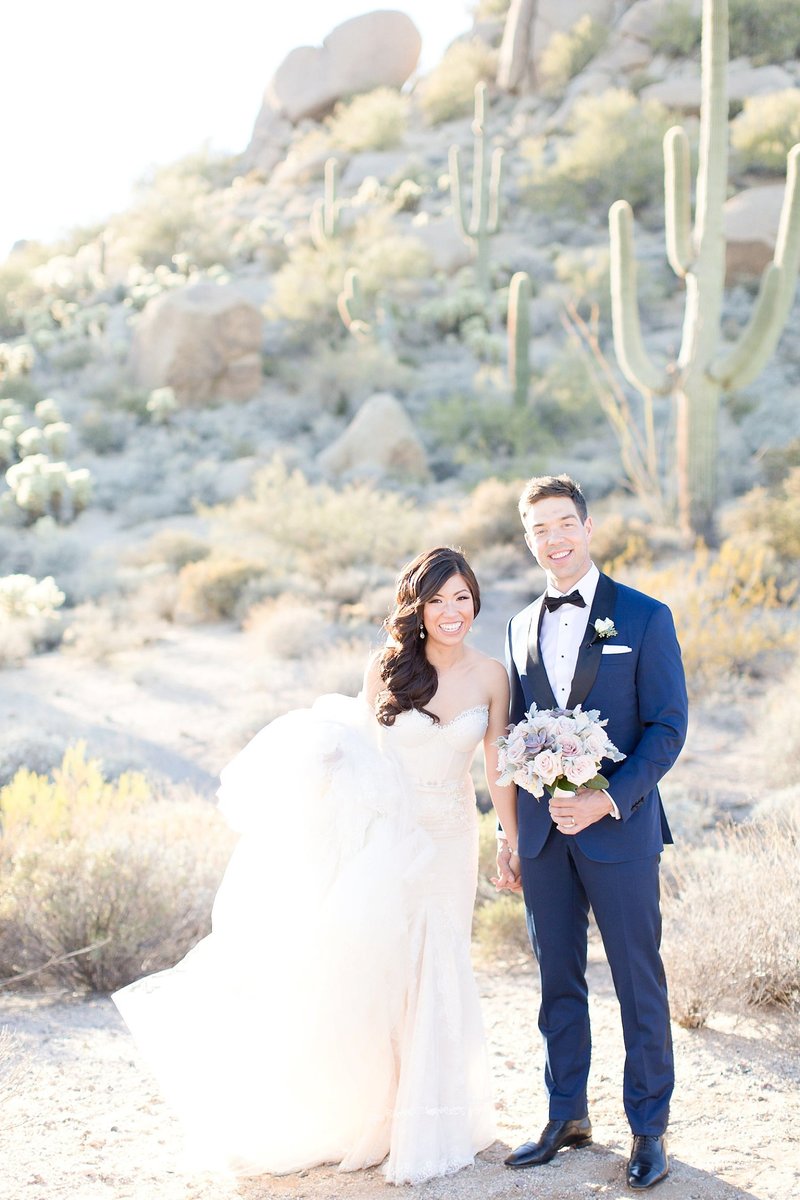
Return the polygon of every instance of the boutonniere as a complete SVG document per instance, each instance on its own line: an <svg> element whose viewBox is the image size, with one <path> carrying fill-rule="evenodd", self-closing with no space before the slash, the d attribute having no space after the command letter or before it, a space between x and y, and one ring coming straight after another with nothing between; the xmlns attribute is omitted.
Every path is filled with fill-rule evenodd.
<svg viewBox="0 0 800 1200"><path fill-rule="evenodd" d="M602 640L613 637L618 636L618 632L614 625L612 618L598 618L593 622L594 634L588 646L591 646Z"/></svg>

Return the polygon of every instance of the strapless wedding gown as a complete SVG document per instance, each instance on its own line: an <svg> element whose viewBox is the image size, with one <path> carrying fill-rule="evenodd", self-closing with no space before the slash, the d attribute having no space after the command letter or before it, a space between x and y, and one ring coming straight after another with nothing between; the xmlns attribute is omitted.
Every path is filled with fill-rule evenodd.
<svg viewBox="0 0 800 1200"><path fill-rule="evenodd" d="M470 961L470 934L477 875L477 811L468 767L489 719L485 705L469 709L439 726L419 711L403 712L392 727L381 727L364 701L329 695L309 709L285 715L260 732L222 774L221 809L241 835L214 903L211 933L176 967L138 981L113 998L186 1130L189 1162L241 1174L288 1173L322 1163L338 1163L345 1171L383 1163L386 1177L393 1183L416 1182L459 1170L494 1139L493 1107L479 1001Z"/></svg>

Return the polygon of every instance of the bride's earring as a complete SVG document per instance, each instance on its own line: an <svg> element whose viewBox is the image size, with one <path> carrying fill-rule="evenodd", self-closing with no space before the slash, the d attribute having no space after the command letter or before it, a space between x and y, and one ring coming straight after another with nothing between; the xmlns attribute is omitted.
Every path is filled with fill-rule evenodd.
<svg viewBox="0 0 800 1200"><path fill-rule="evenodd" d="M420 628L419 632L419 636L420 640L424 640L426 635L425 636L425 631L424 626L421 625Z"/></svg>

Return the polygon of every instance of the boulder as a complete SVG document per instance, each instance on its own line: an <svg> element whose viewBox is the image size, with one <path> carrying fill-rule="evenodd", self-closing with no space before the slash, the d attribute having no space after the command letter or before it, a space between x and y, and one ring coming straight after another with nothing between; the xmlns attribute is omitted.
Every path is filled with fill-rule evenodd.
<svg viewBox="0 0 800 1200"><path fill-rule="evenodd" d="M510 91L524 91L536 84L538 64L554 33L570 31L582 17L588 15L598 22L610 26L614 12L614 0L511 0L499 56L497 80L499 86Z"/></svg>
<svg viewBox="0 0 800 1200"><path fill-rule="evenodd" d="M294 124L306 117L318 118L329 111L340 98L370 91L380 86L401 87L415 70L421 49L421 37L411 18L396 10L380 10L357 16L339 25L325 38L321 47L300 47L290 52L277 69L267 88L265 102L271 109L282 114Z"/></svg>
<svg viewBox="0 0 800 1200"><path fill-rule="evenodd" d="M154 297L143 309L136 326L132 349L132 368L137 383L144 388L172 387L179 402L186 407L200 406L214 399L245 400L255 394L261 386L261 339L263 320L260 310L233 286L199 283Z"/></svg>
<svg viewBox="0 0 800 1200"><path fill-rule="evenodd" d="M427 212L416 215L411 223L411 234L423 244L429 255L434 271L440 271L449 276L471 263L474 257L472 247L459 233L452 217L432 217Z"/></svg>
<svg viewBox="0 0 800 1200"><path fill-rule="evenodd" d="M785 188L783 183L759 186L745 189L727 201L724 207L724 229L726 240L726 282L730 284L760 276L764 268L773 258Z"/></svg>
<svg viewBox="0 0 800 1200"><path fill-rule="evenodd" d="M267 177L284 157L291 140L293 127L290 122L264 100L254 126L250 141L243 155L242 162L243 170L261 170Z"/></svg>
<svg viewBox="0 0 800 1200"><path fill-rule="evenodd" d="M794 86L794 78L781 67L774 65L752 67L747 60L738 59L730 64L728 76L728 101L741 103L749 97L784 90ZM669 108L691 113L699 113L701 100L701 81L698 67L694 66L690 71L686 71L645 87L640 94L642 100L656 99Z"/></svg>
<svg viewBox="0 0 800 1200"><path fill-rule="evenodd" d="M619 34L649 42L664 19L665 0L637 0L622 16L616 28ZM700 16L702 5L702 0L690 0L689 6L694 15Z"/></svg>
<svg viewBox="0 0 800 1200"><path fill-rule="evenodd" d="M318 455L318 464L325 471L335 476L347 474L374 479L390 476L396 478L421 481L430 477L426 454L412 423L405 410L396 398L387 393L376 393L365 402L345 431Z"/></svg>

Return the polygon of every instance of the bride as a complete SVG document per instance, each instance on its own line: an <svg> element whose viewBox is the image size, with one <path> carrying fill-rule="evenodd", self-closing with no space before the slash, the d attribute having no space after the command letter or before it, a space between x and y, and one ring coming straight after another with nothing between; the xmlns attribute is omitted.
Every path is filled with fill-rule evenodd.
<svg viewBox="0 0 800 1200"><path fill-rule="evenodd" d="M481 605L478 584L464 556L449 547L421 553L400 574L385 647L369 664L359 699L324 695L311 709L289 713L262 730L222 773L220 809L241 835L214 903L211 933L174 968L140 980L115 994L114 1000L166 1095L184 1121L192 1164L241 1174L286 1173L328 1162L350 1171L380 1163L389 1182L412 1183L459 1170L494 1139L493 1105L478 996L470 962L470 934L477 875L477 814L469 767L478 742L483 740L490 794L509 843L517 845L515 789L496 785L496 738L507 730L508 686L505 668L464 642Z"/></svg>

